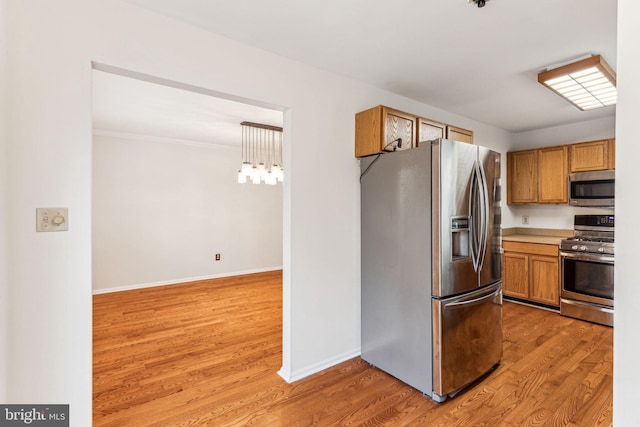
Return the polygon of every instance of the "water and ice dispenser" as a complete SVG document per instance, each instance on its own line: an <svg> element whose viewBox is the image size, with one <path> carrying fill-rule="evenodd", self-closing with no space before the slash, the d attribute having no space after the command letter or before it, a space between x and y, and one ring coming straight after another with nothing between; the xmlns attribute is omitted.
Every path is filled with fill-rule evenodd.
<svg viewBox="0 0 640 427"><path fill-rule="evenodd" d="M450 228L451 235L451 260L455 261L469 258L470 254L469 253L470 244L469 239L470 227L470 217L466 216L457 216L451 218L451 230Z"/></svg>

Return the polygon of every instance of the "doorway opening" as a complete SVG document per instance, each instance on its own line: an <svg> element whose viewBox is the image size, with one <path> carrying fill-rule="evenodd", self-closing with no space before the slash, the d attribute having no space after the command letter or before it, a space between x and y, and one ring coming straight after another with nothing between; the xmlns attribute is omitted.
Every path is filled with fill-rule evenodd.
<svg viewBox="0 0 640 427"><path fill-rule="evenodd" d="M226 287L257 280L271 281L280 276L279 300L267 300L278 307L279 351L282 352L282 315L283 221L283 184L271 185L238 184L236 175L241 165L241 122L246 121L283 127L283 113L281 109L199 88L94 63L93 79L92 238L92 289L94 295L119 293L122 297L133 296L131 289L141 293L147 288L180 293L180 283L199 283L206 287L217 286ZM136 314L130 309L130 314L147 320L157 315L161 307L146 306ZM111 344L122 347L140 344L140 335L130 330L125 341ZM153 326L158 339L145 342L153 352L161 344L163 324ZM198 299L180 298L176 295L172 301L208 310L198 305ZM158 358L176 358L163 347ZM218 315L225 305L209 308ZM94 371L94 385L103 380ZM97 338L94 330L94 353Z"/></svg>

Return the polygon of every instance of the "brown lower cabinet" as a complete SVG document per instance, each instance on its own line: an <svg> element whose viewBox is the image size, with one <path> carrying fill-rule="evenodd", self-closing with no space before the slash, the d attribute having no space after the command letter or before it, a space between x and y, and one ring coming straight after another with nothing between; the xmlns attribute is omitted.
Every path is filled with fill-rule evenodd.
<svg viewBox="0 0 640 427"><path fill-rule="evenodd" d="M531 243L503 241L503 295L555 307L559 306L560 275L559 270L559 247L555 245Z"/></svg>

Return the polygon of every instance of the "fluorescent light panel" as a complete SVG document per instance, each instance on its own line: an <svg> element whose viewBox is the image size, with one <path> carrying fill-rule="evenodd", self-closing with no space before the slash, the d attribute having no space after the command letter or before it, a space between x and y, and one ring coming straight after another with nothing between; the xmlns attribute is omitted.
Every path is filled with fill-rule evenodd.
<svg viewBox="0 0 640 427"><path fill-rule="evenodd" d="M617 99L616 80L616 74L599 54L591 57L538 74L538 81L570 102L583 111L614 105Z"/></svg>

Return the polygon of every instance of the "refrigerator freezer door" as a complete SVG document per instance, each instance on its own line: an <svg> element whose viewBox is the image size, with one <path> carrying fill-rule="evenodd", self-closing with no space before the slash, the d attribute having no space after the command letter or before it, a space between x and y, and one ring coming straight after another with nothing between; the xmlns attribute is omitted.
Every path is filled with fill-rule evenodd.
<svg viewBox="0 0 640 427"><path fill-rule="evenodd" d="M379 157L362 159L361 200L361 321L361 358L425 393L432 393L431 280L430 261L431 257L430 179L431 149L428 144L414 149L384 154Z"/></svg>
<svg viewBox="0 0 640 427"><path fill-rule="evenodd" d="M452 295L476 289L478 285L478 274L474 268L472 245L474 241L472 226L473 221L470 203L473 178L477 165L478 146L449 140L437 140L432 143L432 186L433 248L433 296L440 297ZM467 230L463 227L467 224Z"/></svg>
<svg viewBox="0 0 640 427"><path fill-rule="evenodd" d="M502 286L500 282L491 286L457 297L442 300L432 299L434 349L433 372L434 393L433 400L443 401L448 394L452 393L483 375L499 362L502 356Z"/></svg>
<svg viewBox="0 0 640 427"><path fill-rule="evenodd" d="M484 286L495 282L501 279L502 266L501 245L501 207L500 203L501 185L500 163L501 159L500 154L483 147L479 147L479 164L484 180L484 185L488 201L486 215L486 237L484 249L482 254L483 258L480 263L480 286Z"/></svg>

